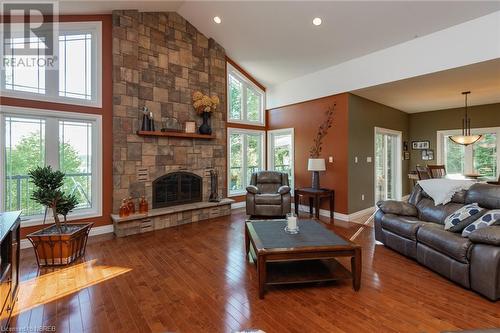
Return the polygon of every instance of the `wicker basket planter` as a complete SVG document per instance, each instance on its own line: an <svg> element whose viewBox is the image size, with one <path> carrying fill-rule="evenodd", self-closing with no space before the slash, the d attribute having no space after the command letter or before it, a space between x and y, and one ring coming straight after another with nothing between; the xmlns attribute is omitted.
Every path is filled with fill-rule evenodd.
<svg viewBox="0 0 500 333"><path fill-rule="evenodd" d="M33 245L35 251L37 262L39 266L55 266L66 265L71 263L85 254L85 252L88 236L93 223L70 223L62 227L62 232L57 229L56 224L30 234L27 237Z"/></svg>

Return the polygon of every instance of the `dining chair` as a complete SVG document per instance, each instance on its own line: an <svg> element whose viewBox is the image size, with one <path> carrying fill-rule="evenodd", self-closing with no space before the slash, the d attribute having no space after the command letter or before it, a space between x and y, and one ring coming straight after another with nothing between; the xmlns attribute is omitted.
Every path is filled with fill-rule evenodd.
<svg viewBox="0 0 500 333"><path fill-rule="evenodd" d="M427 168L423 166L417 165L416 167L417 173L419 180L421 180L430 179L431 177Z"/></svg>
<svg viewBox="0 0 500 333"><path fill-rule="evenodd" d="M427 168L429 172L431 178L444 178L446 175L446 170L445 165L427 165Z"/></svg>

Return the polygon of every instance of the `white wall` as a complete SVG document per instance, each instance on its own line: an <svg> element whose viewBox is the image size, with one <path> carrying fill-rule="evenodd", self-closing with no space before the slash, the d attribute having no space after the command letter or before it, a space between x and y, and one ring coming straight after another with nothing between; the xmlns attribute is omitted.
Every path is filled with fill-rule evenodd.
<svg viewBox="0 0 500 333"><path fill-rule="evenodd" d="M267 93L267 105L268 109L317 98L408 78L472 64L479 62L500 58L500 11L451 27L447 29L354 59L268 88Z"/></svg>

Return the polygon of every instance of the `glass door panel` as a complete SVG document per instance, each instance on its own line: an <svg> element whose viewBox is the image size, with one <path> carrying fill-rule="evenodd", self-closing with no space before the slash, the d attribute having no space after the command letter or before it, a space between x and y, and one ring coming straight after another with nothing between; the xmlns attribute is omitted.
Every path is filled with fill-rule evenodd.
<svg viewBox="0 0 500 333"><path fill-rule="evenodd" d="M280 130L268 131L268 169L271 170L288 173L290 186L293 190L294 182L294 142L293 129L284 129Z"/></svg>
<svg viewBox="0 0 500 333"><path fill-rule="evenodd" d="M376 129L375 138L375 202L392 199L396 200L401 198L401 134L382 129Z"/></svg>

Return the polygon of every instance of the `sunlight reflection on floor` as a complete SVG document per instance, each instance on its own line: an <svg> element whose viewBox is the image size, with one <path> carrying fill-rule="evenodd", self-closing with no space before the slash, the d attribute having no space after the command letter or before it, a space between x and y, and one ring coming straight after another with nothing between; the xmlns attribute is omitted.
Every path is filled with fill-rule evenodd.
<svg viewBox="0 0 500 333"><path fill-rule="evenodd" d="M32 279L20 282L19 291L19 299L13 312L13 316L29 310L42 304L48 303L83 289L131 271L130 268L102 265L98 265L96 258L82 263L62 268L58 268L54 271L46 274L41 275Z"/></svg>

